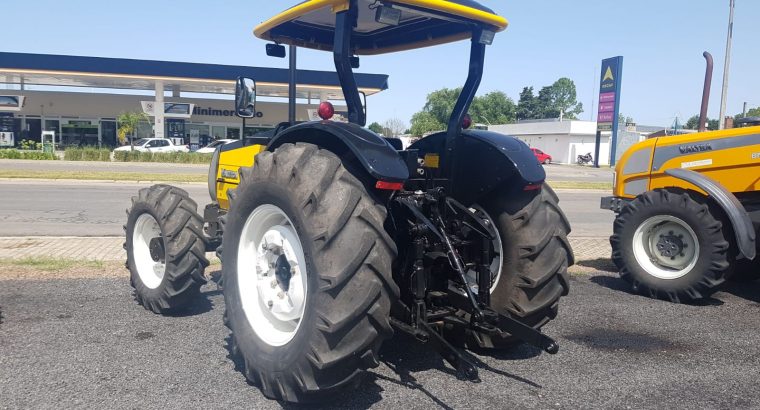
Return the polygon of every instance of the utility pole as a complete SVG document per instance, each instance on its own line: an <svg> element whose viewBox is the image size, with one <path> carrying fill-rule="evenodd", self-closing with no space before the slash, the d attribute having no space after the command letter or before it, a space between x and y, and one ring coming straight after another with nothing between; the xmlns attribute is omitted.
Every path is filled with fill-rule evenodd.
<svg viewBox="0 0 760 410"><path fill-rule="evenodd" d="M729 0L730 5L729 22L727 40L725 62L721 101L719 123L719 129L725 129L725 120L729 73L733 32L733 23L735 4L735 0Z"/></svg>

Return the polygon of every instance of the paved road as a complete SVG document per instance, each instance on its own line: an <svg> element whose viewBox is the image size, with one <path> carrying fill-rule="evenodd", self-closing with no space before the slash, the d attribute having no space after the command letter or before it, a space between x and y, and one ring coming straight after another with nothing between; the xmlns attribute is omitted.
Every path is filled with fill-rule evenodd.
<svg viewBox="0 0 760 410"><path fill-rule="evenodd" d="M760 398L757 380L760 358L757 316L760 312L760 282L722 293L705 306L673 305L621 292L620 281L601 272L572 279L570 295L562 301L559 317L544 329L562 345L559 355L550 356L524 346L510 352L473 356L480 366L481 384L456 380L450 367L426 347L398 334L383 347L380 367L371 371L360 388L336 397L332 408L570 408L686 408L757 408ZM279 409L285 406L265 399L256 388L249 386L230 360L226 342L228 331L222 326L223 298L213 283L207 286L195 309L175 317L161 317L144 310L133 301L127 277L93 277L76 279L8 280L8 273L0 273L0 308L3 316L0 332L0 409L35 408L236 408Z"/></svg>
<svg viewBox="0 0 760 410"><path fill-rule="evenodd" d="M131 172L169 174L173 173L180 174L206 174L208 169L207 165L147 163L92 162L64 161L38 161L16 160L0 160L0 170L29 170L62 171L114 172ZM583 167L572 165L561 165L553 164L545 167L549 181L612 182L612 171L608 168L595 169L591 167Z"/></svg>
<svg viewBox="0 0 760 410"><path fill-rule="evenodd" d="M0 181L0 236L114 236L123 234L122 227L126 220L125 211L130 205L130 199L141 188L150 184L86 182L63 182L53 183L29 180L25 181ZM610 236L613 213L598 209L599 198L608 193L601 191L560 191L561 205L571 221L575 236L588 237ZM180 186L187 190L198 203L200 211L210 201L206 186L201 184L185 184Z"/></svg>

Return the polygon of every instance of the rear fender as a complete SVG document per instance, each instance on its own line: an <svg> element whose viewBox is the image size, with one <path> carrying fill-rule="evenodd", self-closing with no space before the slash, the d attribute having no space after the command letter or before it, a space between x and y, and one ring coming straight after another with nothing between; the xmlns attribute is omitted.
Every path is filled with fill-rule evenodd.
<svg viewBox="0 0 760 410"><path fill-rule="evenodd" d="M271 142L267 148L268 151L272 151L284 144L302 142L310 143L332 152L339 156L349 153L357 160L371 177L378 180L393 182L405 182L409 177L409 169L398 153L388 141L374 133L355 124L326 121L320 122L307 122L290 127L278 134Z"/></svg>
<svg viewBox="0 0 760 410"><path fill-rule="evenodd" d="M461 152L456 153L459 157L460 168L453 175L455 189L454 196L458 200L466 205L471 205L508 182L513 187L517 186L522 187L535 184L541 184L545 181L546 175L544 170L527 144L514 137L487 131L477 130L463 131L463 142ZM419 150L420 158L424 158L426 154L435 154L442 155L445 145L446 132L431 135L416 142L409 148Z"/></svg>
<svg viewBox="0 0 760 410"><path fill-rule="evenodd" d="M669 169L664 172L670 176L690 183L701 189L721 207L726 214L733 228L735 235L740 256L744 257L751 260L755 258L756 254L756 236L753 224L748 214L743 206L737 198L720 184L714 180L702 174L686 169Z"/></svg>

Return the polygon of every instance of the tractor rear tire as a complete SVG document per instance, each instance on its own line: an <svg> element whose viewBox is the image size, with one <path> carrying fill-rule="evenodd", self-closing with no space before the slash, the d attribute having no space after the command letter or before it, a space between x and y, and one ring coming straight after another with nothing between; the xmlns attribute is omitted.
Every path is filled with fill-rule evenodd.
<svg viewBox="0 0 760 410"><path fill-rule="evenodd" d="M725 282L733 260L730 243L730 233L722 221L721 212L713 207L704 197L681 190L658 189L644 193L628 204L615 220L613 235L610 239L613 260L620 269L620 276L631 285L634 291L649 297L666 299L678 303L696 300L710 296Z"/></svg>
<svg viewBox="0 0 760 410"><path fill-rule="evenodd" d="M139 195L132 198L132 207L127 211L128 220L124 228L126 232L126 240L124 247L127 252L127 260L126 265L130 272L130 282L135 291L135 299L147 309L159 314L167 313L187 307L200 293L200 287L207 282L203 273L209 263L205 256L205 241L203 233L203 221L197 213L197 205L184 190L166 185L157 185L139 190Z"/></svg>
<svg viewBox="0 0 760 410"><path fill-rule="evenodd" d="M397 253L396 246L383 227L387 214L386 208L374 199L357 177L348 172L337 155L311 144L283 144L273 152L257 154L254 167L240 169L241 183L235 191L229 191L231 203L229 213L223 217L225 227L222 253L226 323L232 333L230 345L232 354L241 356L245 376L269 398L294 403L305 403L323 400L341 389L358 385L365 369L377 366L378 351L383 341L394 334L389 321L391 303L399 296L399 290L392 278L391 264ZM278 277L280 259L273 263L277 251L289 262L282 275ZM281 233L283 239L275 250L270 245ZM282 309L280 299L287 299L290 303Z"/></svg>
<svg viewBox="0 0 760 410"><path fill-rule="evenodd" d="M546 183L540 190L528 191L501 191L483 201L481 207L495 222L502 244L502 269L491 295L491 307L500 313L511 317L538 330L557 316L560 298L569 294L569 277L566 269L574 263L573 253L567 238L571 230L570 224L558 204L560 199ZM468 331L467 343L469 347L484 349L499 349L512 347L520 341L509 335L499 337L477 332Z"/></svg>

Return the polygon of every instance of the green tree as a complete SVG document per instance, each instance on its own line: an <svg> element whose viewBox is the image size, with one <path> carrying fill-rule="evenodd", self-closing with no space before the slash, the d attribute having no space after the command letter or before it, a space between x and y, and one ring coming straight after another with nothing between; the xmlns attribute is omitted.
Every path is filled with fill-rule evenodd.
<svg viewBox="0 0 760 410"><path fill-rule="evenodd" d="M435 117L432 113L425 111L420 111L412 116L410 132L413 136L420 137L431 132L444 130L447 127Z"/></svg>
<svg viewBox="0 0 760 410"><path fill-rule="evenodd" d="M368 126L368 129L376 133L377 134L382 134L383 130L383 126L376 122L374 122Z"/></svg>
<svg viewBox="0 0 760 410"><path fill-rule="evenodd" d="M734 117L737 119L745 117L760 117L760 107L755 107L757 108L752 108L747 111L745 116L742 112L738 114Z"/></svg>
<svg viewBox="0 0 760 410"><path fill-rule="evenodd" d="M516 115L519 120L535 119L539 118L538 107L538 100L534 93L533 87L524 87L520 95L516 111Z"/></svg>
<svg viewBox="0 0 760 410"><path fill-rule="evenodd" d="M140 122L150 122L149 117L144 112L138 111L133 112L126 112L122 113L117 117L118 129L118 137L120 144L125 144L127 136L132 136L130 143L134 142L134 137L136 137L138 127Z"/></svg>
<svg viewBox="0 0 760 410"><path fill-rule="evenodd" d="M690 117L684 125L683 128L693 130L697 130L699 127L699 115L695 115ZM719 123L717 119L711 119L707 118L707 125L706 130L719 130Z"/></svg>
<svg viewBox="0 0 760 410"><path fill-rule="evenodd" d="M516 119L516 105L504 92L498 91L494 91L487 94L475 98L470 109L470 114L473 122L490 125L514 123Z"/></svg>
<svg viewBox="0 0 760 410"><path fill-rule="evenodd" d="M453 89L443 88L443 89L435 91L429 94L425 105L422 111L429 113L441 124L447 124L462 89L458 88Z"/></svg>

